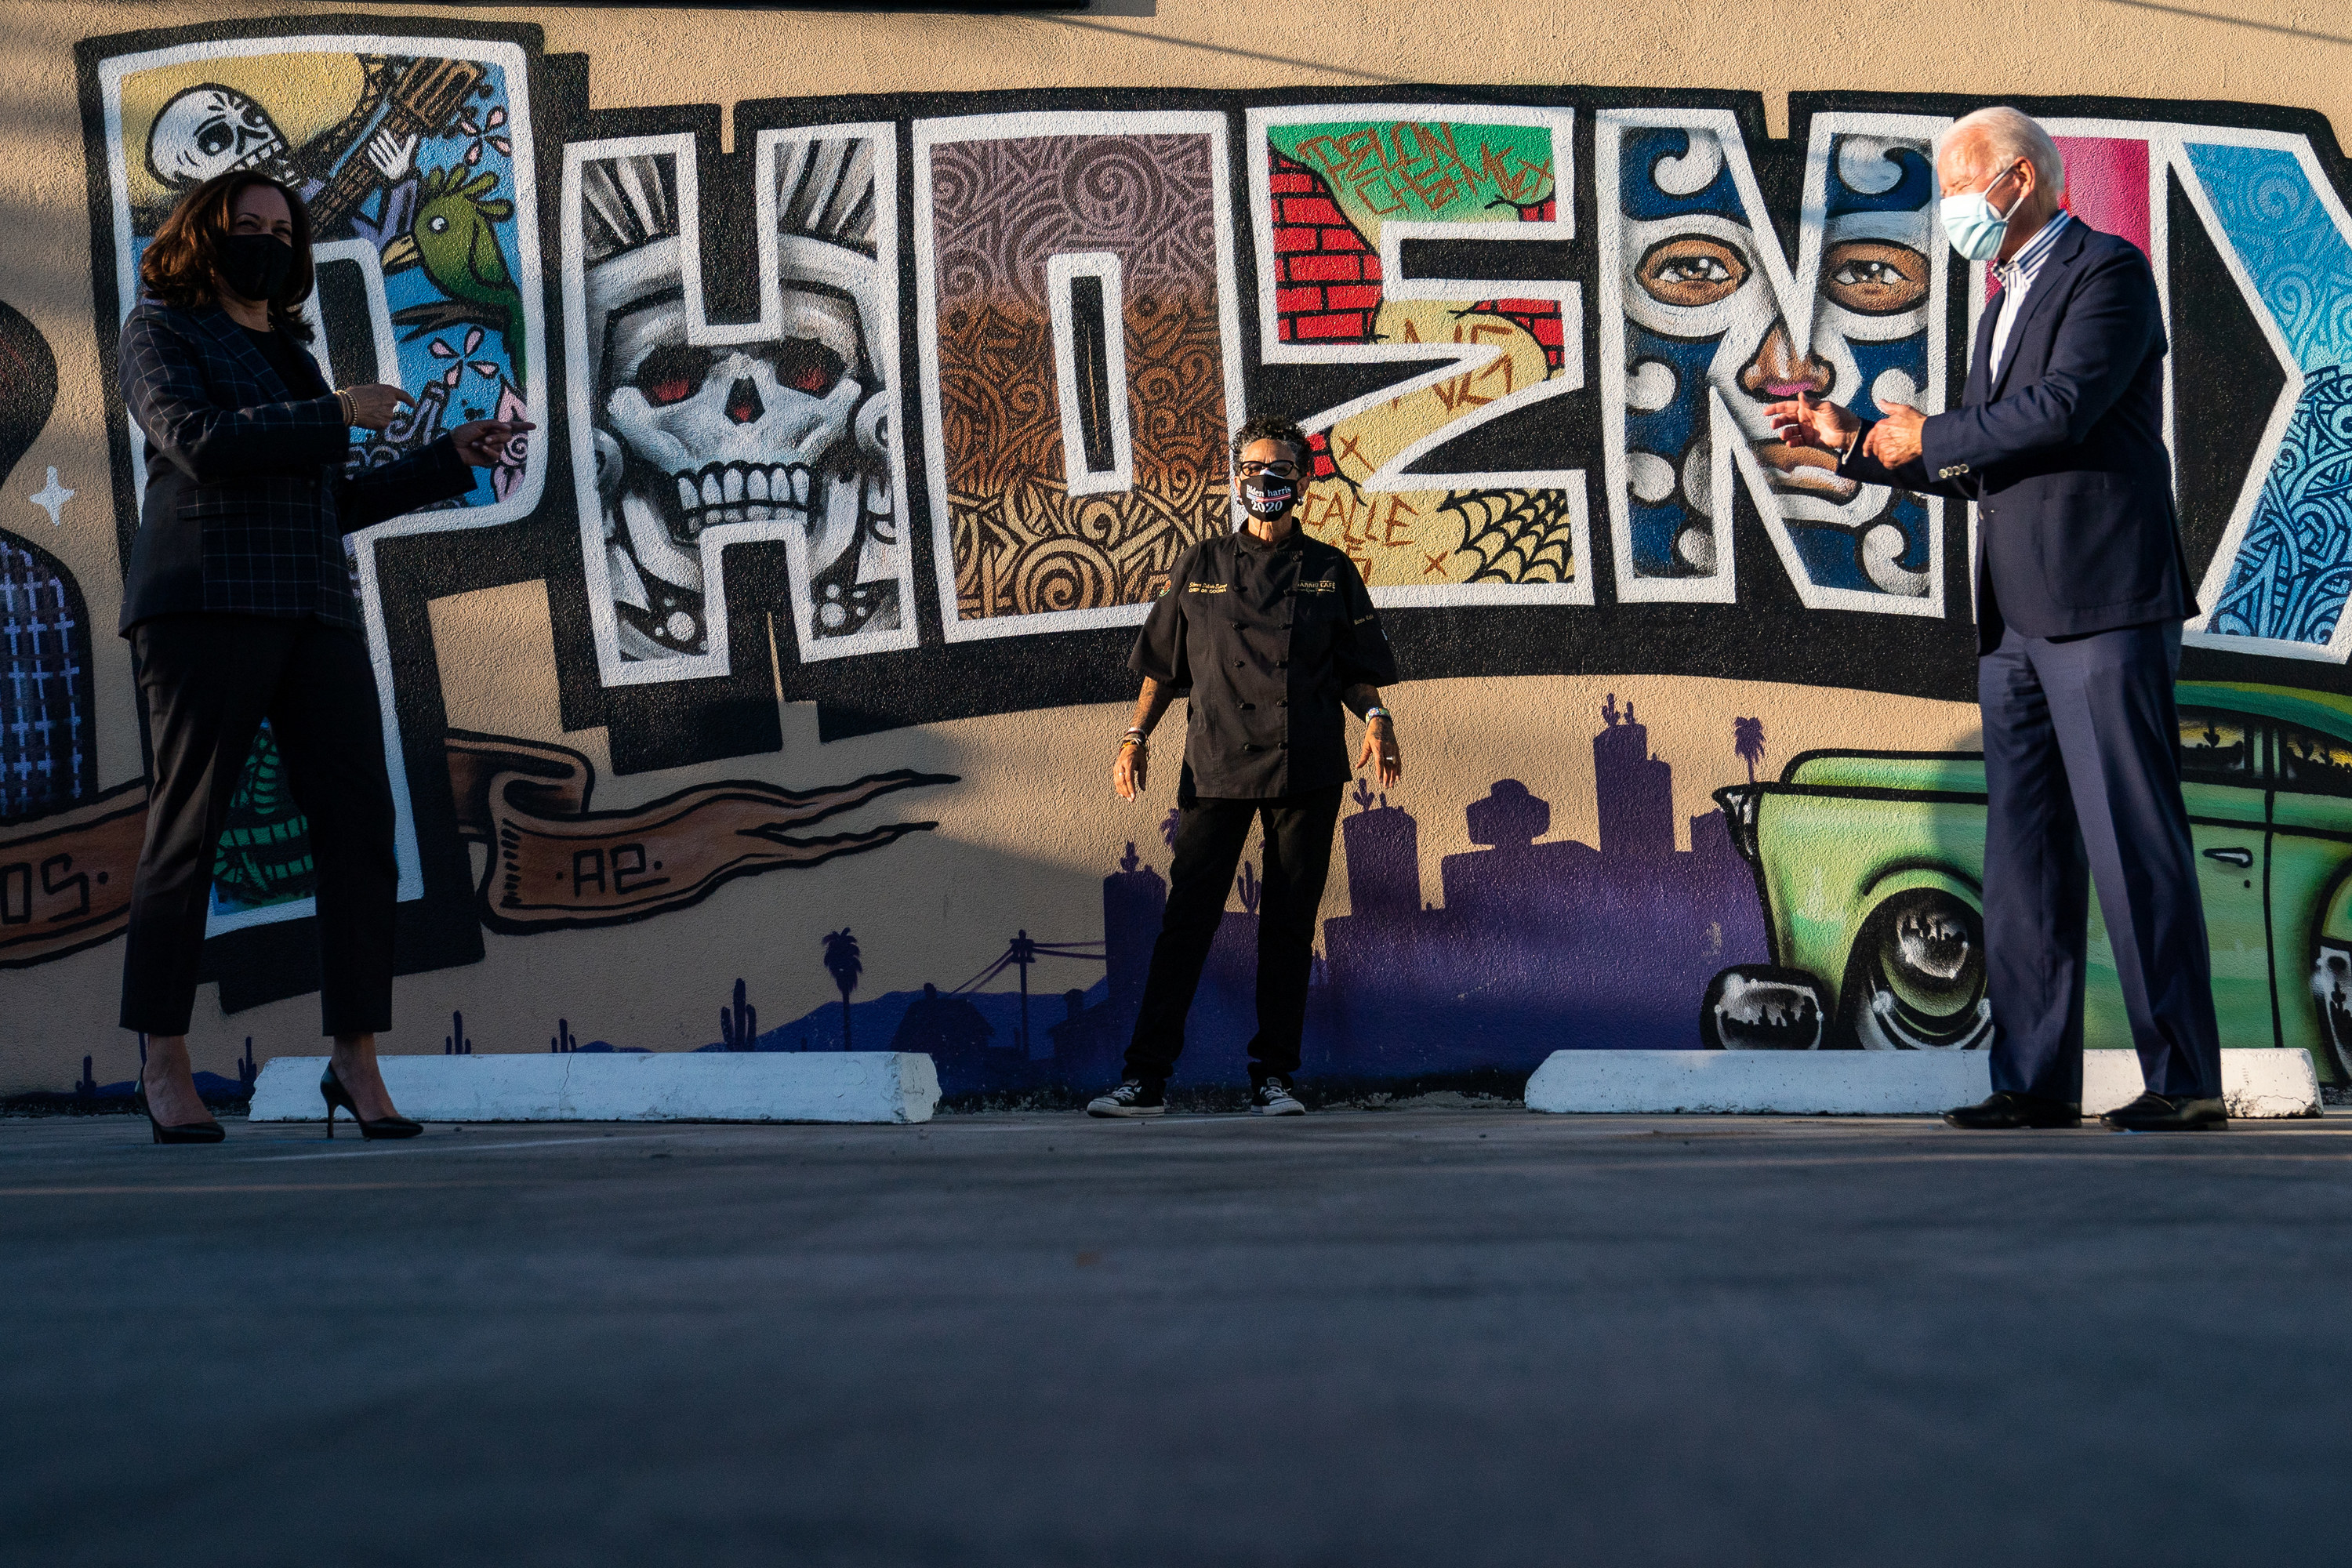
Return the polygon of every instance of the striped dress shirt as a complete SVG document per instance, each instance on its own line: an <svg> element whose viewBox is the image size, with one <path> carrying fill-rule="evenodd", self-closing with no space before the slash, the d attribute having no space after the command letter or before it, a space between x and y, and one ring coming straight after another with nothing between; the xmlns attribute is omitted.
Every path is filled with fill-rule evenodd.
<svg viewBox="0 0 2352 1568"><path fill-rule="evenodd" d="M2006 263L1993 265L1992 272L2002 287L1990 356L1990 373L1997 383L2011 328L2021 315L2036 275L2053 249L2055 240L2073 220L2072 216L2062 209Z"/></svg>

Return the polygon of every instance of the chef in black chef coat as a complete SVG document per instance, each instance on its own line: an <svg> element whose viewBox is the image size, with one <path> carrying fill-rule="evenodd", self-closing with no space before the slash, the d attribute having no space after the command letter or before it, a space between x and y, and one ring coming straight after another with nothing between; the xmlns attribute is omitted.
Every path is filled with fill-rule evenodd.
<svg viewBox="0 0 2352 1568"><path fill-rule="evenodd" d="M1343 552L1302 534L1293 515L1312 468L1307 439L1290 419L1262 416L1247 423L1234 440L1234 474L1246 527L1193 547L1179 558L1129 660L1143 682L1132 726L1120 742L1112 775L1116 792L1131 801L1145 788L1150 735L1175 695L1189 688L1188 720L1170 895L1120 1086L1089 1104L1096 1116L1152 1116L1164 1112L1163 1087L1181 1048L1187 1015L1253 820L1265 827L1265 893L1258 923L1257 1033L1249 1044L1254 1109L1275 1116L1304 1111L1290 1084L1298 1066L1314 937L1349 762L1343 706L1367 720L1357 766L1373 769L1383 789L1399 778L1400 757L1392 717L1380 704L1379 685L1397 679L1392 654L1361 576Z"/></svg>

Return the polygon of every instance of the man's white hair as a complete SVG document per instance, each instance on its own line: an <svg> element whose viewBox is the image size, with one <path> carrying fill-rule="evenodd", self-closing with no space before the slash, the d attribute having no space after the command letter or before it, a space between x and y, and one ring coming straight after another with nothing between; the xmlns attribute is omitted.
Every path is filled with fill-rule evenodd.
<svg viewBox="0 0 2352 1568"><path fill-rule="evenodd" d="M2054 198L2064 195L2065 169L2055 142L2034 119L2010 106L1991 106L1973 111L1950 124L1936 141L1935 151L1939 164L1947 149L1976 143L1975 173L1998 173L2022 158L2034 167L2038 184Z"/></svg>

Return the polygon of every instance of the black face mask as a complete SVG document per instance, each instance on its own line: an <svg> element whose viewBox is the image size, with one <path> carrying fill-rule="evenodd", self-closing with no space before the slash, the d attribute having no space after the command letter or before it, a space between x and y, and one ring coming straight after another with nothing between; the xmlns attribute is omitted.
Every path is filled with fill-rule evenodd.
<svg viewBox="0 0 2352 1568"><path fill-rule="evenodd" d="M1245 510L1253 518L1268 519L1278 517L1290 506L1297 492L1296 480L1269 475L1245 477L1242 485L1242 495Z"/></svg>
<svg viewBox="0 0 2352 1568"><path fill-rule="evenodd" d="M220 282L231 292L247 300L274 304L290 275L295 255L289 244L266 233L229 236L222 245L219 269Z"/></svg>

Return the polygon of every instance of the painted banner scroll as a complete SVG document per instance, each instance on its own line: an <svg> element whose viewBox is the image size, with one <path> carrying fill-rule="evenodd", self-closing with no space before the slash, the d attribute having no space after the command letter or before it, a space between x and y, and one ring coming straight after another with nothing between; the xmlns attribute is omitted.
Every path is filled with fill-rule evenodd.
<svg viewBox="0 0 2352 1568"><path fill-rule="evenodd" d="M938 826L934 821L896 823L859 832L813 837L793 837L788 828L825 819L899 790L959 783L958 776L897 770L827 788L801 792L744 780L697 785L627 811L591 811L593 772L587 757L568 749L495 736L452 732L447 750L460 836L492 847L478 893L483 924L511 934L623 923L694 905L730 880L762 871L817 866L836 858L875 849Z"/></svg>

